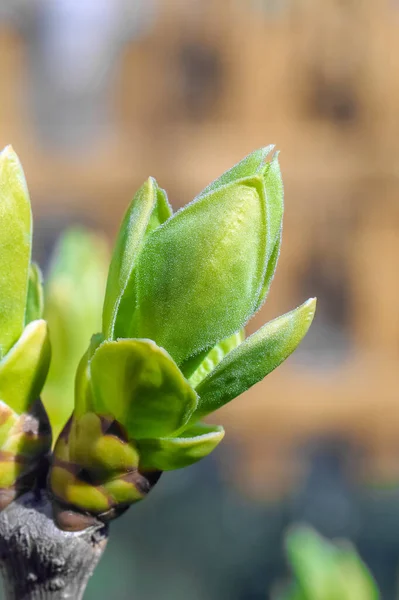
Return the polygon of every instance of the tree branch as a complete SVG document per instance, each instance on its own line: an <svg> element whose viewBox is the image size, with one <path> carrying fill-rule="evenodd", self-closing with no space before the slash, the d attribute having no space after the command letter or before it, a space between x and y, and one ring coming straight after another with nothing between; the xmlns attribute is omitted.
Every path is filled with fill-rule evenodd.
<svg viewBox="0 0 399 600"><path fill-rule="evenodd" d="M66 532L61 530L54 524L51 504L45 490L35 492L28 492L13 502L0 513L0 571L3 577L5 591L7 600L63 600L67 599L80 600L83 596L87 583L104 551L108 536L108 529L103 523L97 522L81 532Z"/></svg>

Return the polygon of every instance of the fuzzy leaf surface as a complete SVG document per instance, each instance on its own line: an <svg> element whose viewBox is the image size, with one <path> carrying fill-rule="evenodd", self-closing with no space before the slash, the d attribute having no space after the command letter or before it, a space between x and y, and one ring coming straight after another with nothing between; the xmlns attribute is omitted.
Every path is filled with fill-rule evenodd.
<svg viewBox="0 0 399 600"><path fill-rule="evenodd" d="M192 420L196 420L216 410L260 381L284 361L297 347L307 332L313 319L316 305L315 299L311 299L294 310L268 323L233 350L217 366L198 386L196 390L199 396L199 403Z"/></svg>
<svg viewBox="0 0 399 600"><path fill-rule="evenodd" d="M267 297L277 264L280 252L282 223L284 207L284 190L278 156L279 152L275 152L270 161L266 162L268 156L273 150L275 146L271 145L253 152L205 188L197 197L201 197L222 186L242 178L257 174L262 176L266 196L267 216L267 244L269 260L264 283L260 294L257 309L261 306Z"/></svg>
<svg viewBox="0 0 399 600"><path fill-rule="evenodd" d="M201 191L197 198L202 197L214 191L223 186L238 180L255 175L263 170L266 164L265 162L267 157L274 148L274 144L258 149L247 156L215 180L208 185L205 189Z"/></svg>
<svg viewBox="0 0 399 600"><path fill-rule="evenodd" d="M137 290L138 305L133 331L133 337L152 339L171 354L178 365L182 364L186 359L215 344L237 331L248 321L255 309L263 283L267 259L266 239L267 235L265 199L262 178L252 177L222 187L185 207L149 236L140 255L137 266Z"/></svg>

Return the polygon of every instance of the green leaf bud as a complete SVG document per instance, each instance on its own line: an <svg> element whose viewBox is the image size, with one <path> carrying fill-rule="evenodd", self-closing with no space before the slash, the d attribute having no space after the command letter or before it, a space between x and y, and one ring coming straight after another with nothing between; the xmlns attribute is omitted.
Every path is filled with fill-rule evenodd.
<svg viewBox="0 0 399 600"><path fill-rule="evenodd" d="M144 498L163 471L187 466L208 455L223 439L224 428L198 423L201 418L222 406L265 377L293 352L307 332L315 312L315 300L310 300L295 310L267 324L245 341L243 327L265 300L277 265L282 235L283 187L277 153L267 162L272 146L254 152L207 187L188 205L173 215L165 194L151 177L137 192L124 218L111 261L104 304L102 333L94 336L78 367L75 384L75 406L73 414L56 442L49 482L55 501L55 516L60 527L71 529L86 527L90 514L104 520L117 516L130 504Z"/></svg>
<svg viewBox="0 0 399 600"><path fill-rule="evenodd" d="M137 263L137 305L133 329L134 337L153 339L160 346L166 349L178 364L236 332L247 322L256 308L267 264L266 231L266 207L262 179L258 177L252 177L223 186L185 207L147 238Z"/></svg>

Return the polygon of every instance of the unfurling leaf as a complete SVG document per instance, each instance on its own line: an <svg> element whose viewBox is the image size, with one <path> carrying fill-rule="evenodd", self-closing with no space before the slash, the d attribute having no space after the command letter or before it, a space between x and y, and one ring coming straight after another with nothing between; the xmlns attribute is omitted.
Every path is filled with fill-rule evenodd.
<svg viewBox="0 0 399 600"><path fill-rule="evenodd" d="M245 338L244 328L238 332L220 342L209 351L206 351L188 360L180 367L182 372L187 378L191 386L195 389L199 384L223 359L228 353L242 343Z"/></svg>
<svg viewBox="0 0 399 600"><path fill-rule="evenodd" d="M178 437L166 438L145 439L138 441L138 447L140 458L140 468L144 471L147 469L156 469L164 471L182 468L190 465L210 454L222 440L224 436L224 429L220 426L214 426L202 424L196 424L186 429Z"/></svg>
<svg viewBox="0 0 399 600"><path fill-rule="evenodd" d="M115 341L106 341L96 350L89 364L93 397L94 411L101 415L110 415L126 428L130 438L137 439L172 435L187 423L197 403L197 396L168 353L150 340L128 339Z"/></svg>
<svg viewBox="0 0 399 600"><path fill-rule="evenodd" d="M193 422L216 410L251 387L261 380L283 362L297 347L307 332L313 319L316 305L315 299L310 299L298 308L268 323L233 350L219 364L199 385L196 389L199 396L198 406L192 418Z"/></svg>

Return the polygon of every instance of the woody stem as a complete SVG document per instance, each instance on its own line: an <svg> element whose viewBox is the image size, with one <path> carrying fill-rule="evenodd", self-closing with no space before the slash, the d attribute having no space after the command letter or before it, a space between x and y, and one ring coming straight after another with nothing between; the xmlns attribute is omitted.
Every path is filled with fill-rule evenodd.
<svg viewBox="0 0 399 600"><path fill-rule="evenodd" d="M81 600L89 580L105 549L108 533L106 525L98 523L80 532L66 532L58 529L53 520L51 504L45 490L29 492L20 497L0 512L0 569L3 579L6 600L63 600L68 599Z"/></svg>

